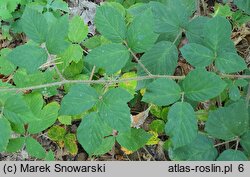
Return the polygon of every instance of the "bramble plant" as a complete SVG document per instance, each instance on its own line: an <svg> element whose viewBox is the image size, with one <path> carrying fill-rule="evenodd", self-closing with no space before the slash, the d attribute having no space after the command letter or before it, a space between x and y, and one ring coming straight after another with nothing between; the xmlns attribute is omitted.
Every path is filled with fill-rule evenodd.
<svg viewBox="0 0 250 177"><path fill-rule="evenodd" d="M27 42L12 48L5 48L0 50L0 73L7 79L0 81L0 152L6 152L13 153L25 148L31 157L53 161L55 155L51 150L47 152L37 140L37 135L44 133L61 148L65 148L73 155L77 155L78 141L89 156L99 156L111 151L117 142L125 151L133 152L147 145L158 144L160 140L157 136L164 134L167 138L164 142L164 146L171 160L248 160L250 156L250 122L249 115L250 111L249 102L250 96L249 69L244 59L239 55L231 38L233 24L239 27L245 24L250 14L250 0L234 0L239 10L232 13L228 4L217 6L211 17L206 17L196 13L197 5L196 0L136 1L105 2L97 8L94 20L98 35L88 38L88 28L79 15L69 18L69 10L67 5L63 0L13 1L5 0L0 2L1 11L0 16L2 20L14 19L17 6L21 4L20 19L18 15L18 30L10 25L10 30L24 33L27 38ZM130 107L139 101L149 106L149 111L155 118L149 127L150 131L134 125ZM180 55L185 59L191 69L187 74L176 72ZM80 121L76 134L68 131L67 127L71 126L73 121ZM234 146L226 149L222 152L218 151L218 147L233 142ZM63 98L59 102L51 101L47 99L63 94ZM179 46L183 36L189 41Z"/></svg>

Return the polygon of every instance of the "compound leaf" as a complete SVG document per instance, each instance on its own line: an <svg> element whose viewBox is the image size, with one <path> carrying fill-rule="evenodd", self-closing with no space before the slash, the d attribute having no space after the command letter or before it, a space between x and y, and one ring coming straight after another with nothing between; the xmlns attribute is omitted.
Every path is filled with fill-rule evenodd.
<svg viewBox="0 0 250 177"><path fill-rule="evenodd" d="M141 53L146 51L151 48L154 44L158 37L158 34L154 33L153 28L153 17L152 12L149 8L149 10L145 11L139 15L135 17L131 24L129 25L127 35L127 39L128 45L134 52Z"/></svg>
<svg viewBox="0 0 250 177"><path fill-rule="evenodd" d="M11 136L11 127L9 122L5 117L1 116L0 117L0 128L1 132L0 137L0 152L1 152L5 151L9 142L9 140Z"/></svg>
<svg viewBox="0 0 250 177"><path fill-rule="evenodd" d="M111 127L116 130L121 131L126 131L130 129L131 121L130 114L130 110L127 104L127 102L131 100L133 98L131 94L123 89L119 88L115 88L111 89L106 93L105 94L99 102L97 106L101 118Z"/></svg>
<svg viewBox="0 0 250 177"><path fill-rule="evenodd" d="M112 74L124 67L128 60L130 55L128 49L124 46L121 44L116 44L112 43L114 44L109 44L103 45L92 50L87 56L85 60L87 62L98 67L105 69L107 74Z"/></svg>
<svg viewBox="0 0 250 177"><path fill-rule="evenodd" d="M39 44L45 42L47 33L48 31L48 26L47 22L45 18L42 14L35 10L28 7L26 7L21 19L21 22L22 28L26 35L31 39Z"/></svg>
<svg viewBox="0 0 250 177"><path fill-rule="evenodd" d="M216 149L215 147L214 149L214 144L212 140L208 139L206 136L202 135L199 134L195 140L188 145L181 147L177 149L172 149L172 147L169 151L169 153L171 160L180 161L212 161L216 159L218 153Z"/></svg>
<svg viewBox="0 0 250 177"><path fill-rule="evenodd" d="M30 137L27 137L26 142L26 149L29 155L33 157L41 159L45 158L46 154L46 152L44 148L42 147L40 143L39 143L34 139Z"/></svg>
<svg viewBox="0 0 250 177"><path fill-rule="evenodd" d="M17 152L17 151L21 150L25 142L25 138L24 137L20 137L18 138L14 138L10 139L7 147L6 152L13 153Z"/></svg>
<svg viewBox="0 0 250 177"><path fill-rule="evenodd" d="M87 37L88 31L88 26L84 24L83 19L82 20L80 16L74 16L71 20L69 24L69 32L68 36L70 40L71 41L76 43L80 43L81 42Z"/></svg>
<svg viewBox="0 0 250 177"><path fill-rule="evenodd" d="M94 89L84 84L78 84L71 87L68 94L65 96L64 97L61 104L60 115L76 115L88 110L88 109L92 108L97 101L98 99L98 95Z"/></svg>
<svg viewBox="0 0 250 177"><path fill-rule="evenodd" d="M98 31L105 37L113 42L115 42L120 43L124 41L126 37L126 28L125 19L118 10L117 10L111 6L107 5L103 5L99 7L98 7L96 12L95 19L95 24Z"/></svg>
<svg viewBox="0 0 250 177"><path fill-rule="evenodd" d="M39 113L33 114L36 116L27 123L29 123L28 132L32 134L38 133L48 128L53 125L56 121L58 116L58 113L60 106L57 102L54 102L47 104L43 109L38 112Z"/></svg>
<svg viewBox="0 0 250 177"><path fill-rule="evenodd" d="M244 134L242 135L240 139L240 143L241 145L248 155L250 155L250 130L249 130Z"/></svg>
<svg viewBox="0 0 250 177"><path fill-rule="evenodd" d="M212 136L219 139L225 140L229 140L241 135L245 133L248 129L249 125L249 121L248 112L244 101L242 100L241 100L235 103L234 103L227 107L219 108L217 110L209 112L208 122L207 120L205 130Z"/></svg>
<svg viewBox="0 0 250 177"><path fill-rule="evenodd" d="M160 75L173 75L177 66L178 54L177 47L170 42L165 41L161 41L161 42L156 43L151 49L144 53L144 54L140 59L141 63L146 67L151 74ZM150 84L151 80L145 80L143 81L139 81L138 89L145 87L149 82ZM147 74L140 65L137 66L138 76L142 76Z"/></svg>
<svg viewBox="0 0 250 177"><path fill-rule="evenodd" d="M22 96L20 95L14 95L16 96L11 96L5 101L4 106L3 115L4 113L5 118L14 123L18 124L22 124L26 122L27 122L27 120L31 118L30 114L29 116L30 110L27 104L24 100Z"/></svg>
<svg viewBox="0 0 250 177"><path fill-rule="evenodd" d="M57 20L50 26L47 37L46 38L46 46L50 54L59 54L63 52L69 46L69 42L66 41L66 38L68 34L69 23L68 22L68 16L66 15L64 15Z"/></svg>
<svg viewBox="0 0 250 177"><path fill-rule="evenodd" d="M209 49L201 45L194 43L190 43L181 48L181 52L184 58L192 65L196 67L205 67L211 64L215 57L213 52Z"/></svg>
<svg viewBox="0 0 250 177"><path fill-rule="evenodd" d="M185 95L188 98L195 101L205 101L209 99L213 98L217 96L225 89L226 85L226 83L218 76L214 73L210 72L208 72L204 69L200 68L192 71L187 75L182 84Z"/></svg>
<svg viewBox="0 0 250 177"><path fill-rule="evenodd" d="M82 121L80 125L77 130L77 138L79 142L89 155L98 155L97 151L99 151L104 147L101 145L105 144L105 141L109 138L104 138L112 134L112 128L109 127L103 120L99 115L98 113L91 113L85 117ZM105 149L111 150L114 144L114 140L113 142L109 144L109 148L105 146Z"/></svg>
<svg viewBox="0 0 250 177"><path fill-rule="evenodd" d="M248 158L246 156L242 151L230 149L226 149L228 150L223 151L219 156L217 159L217 161L248 161Z"/></svg>
<svg viewBox="0 0 250 177"><path fill-rule="evenodd" d="M47 61L48 56L45 50L39 47L26 44L26 45L19 46L12 50L7 57L9 61L10 61L15 65L20 67L25 68L28 73L35 73L39 68L39 67Z"/></svg>
<svg viewBox="0 0 250 177"><path fill-rule="evenodd" d="M150 139L151 135L143 130L144 129L138 129L132 128L128 131L119 133L117 137L117 140L120 145L131 151L135 151L144 146L145 146L149 139Z"/></svg>
<svg viewBox="0 0 250 177"><path fill-rule="evenodd" d="M247 68L247 66L243 58L238 55L237 53L227 52L220 52L217 57L215 61L215 66L217 67L220 72L225 73L232 73L241 71Z"/></svg>
<svg viewBox="0 0 250 177"><path fill-rule="evenodd" d="M222 49L220 48L225 48L224 45L225 47L230 40L231 42L231 25L227 19L219 16L215 16L217 17L212 18L205 24L203 32L204 34L204 41L205 45L211 49L215 52L219 52L217 51Z"/></svg>
<svg viewBox="0 0 250 177"><path fill-rule="evenodd" d="M174 81L170 79L161 78L154 81L150 84L149 84L143 97L142 101L155 104L159 106L165 106L173 103L179 100L181 96L181 90L178 84Z"/></svg>
<svg viewBox="0 0 250 177"><path fill-rule="evenodd" d="M249 15L250 15L250 1L248 0L234 0L234 2L237 6L237 7L241 9L246 13Z"/></svg>
<svg viewBox="0 0 250 177"><path fill-rule="evenodd" d="M195 113L192 107L189 103L183 102L178 102L171 106L169 111L168 114L168 122L166 123L165 130L166 134L171 137L171 139L173 143L174 148L182 147L183 146L187 145L193 141L197 136L198 130L197 121L195 115Z"/></svg>

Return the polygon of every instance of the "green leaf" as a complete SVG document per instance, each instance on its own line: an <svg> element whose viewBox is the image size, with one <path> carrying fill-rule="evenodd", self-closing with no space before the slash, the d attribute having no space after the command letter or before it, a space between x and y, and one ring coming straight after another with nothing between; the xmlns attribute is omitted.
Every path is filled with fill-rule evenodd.
<svg viewBox="0 0 250 177"><path fill-rule="evenodd" d="M166 123L165 130L166 134L171 137L171 139L173 143L174 148L176 148L184 146L192 142L197 136L198 130L197 121L195 115L195 113L192 107L189 103L183 102L178 102L171 106L169 111L168 114L168 122Z"/></svg>
<svg viewBox="0 0 250 177"><path fill-rule="evenodd" d="M133 80L134 81L129 81L120 83L119 86L119 87L124 89L130 93L132 95L136 94L135 93L136 85L137 85L137 81ZM134 78L138 75L134 72L126 72L128 73L125 73L119 78L122 79Z"/></svg>
<svg viewBox="0 0 250 177"><path fill-rule="evenodd" d="M217 57L215 61L215 66L221 71L219 72L226 73L232 73L241 71L248 68L243 58L238 55L237 53L227 52L220 52Z"/></svg>
<svg viewBox="0 0 250 177"><path fill-rule="evenodd" d="M128 27L127 38L128 45L134 52L141 53L146 51L152 47L156 41L158 37L158 34L154 33L153 28L154 25L153 24L154 19L153 18L152 12L150 9L146 11L135 17L135 18L132 22Z"/></svg>
<svg viewBox="0 0 250 177"><path fill-rule="evenodd" d="M9 75L15 71L16 67L16 66L11 63L11 62L4 58L0 56L0 73L4 75Z"/></svg>
<svg viewBox="0 0 250 177"><path fill-rule="evenodd" d="M54 11L59 10L66 11L64 12L69 12L68 4L62 0L54 0L50 5L50 6Z"/></svg>
<svg viewBox="0 0 250 177"><path fill-rule="evenodd" d="M3 49L1 49L0 52L0 73L4 75L9 75L13 73L15 71L16 67L16 66L12 64L8 59L7 61L7 56L11 50L7 48Z"/></svg>
<svg viewBox="0 0 250 177"><path fill-rule="evenodd" d="M66 131L65 128L64 128L60 126L56 125L52 127L48 130L47 134L48 132L48 137L53 141L64 141L64 136L66 135Z"/></svg>
<svg viewBox="0 0 250 177"><path fill-rule="evenodd" d="M64 68L70 65L71 62L74 61L76 63L80 61L81 59L82 61L83 55L83 50L80 45L76 44L71 44L61 55L60 61L64 62L63 63L62 69L63 68Z"/></svg>
<svg viewBox="0 0 250 177"><path fill-rule="evenodd" d="M115 42L120 43L124 41L126 37L126 28L125 19L118 10L108 5L103 5L99 7L98 7L96 11L95 20L95 24L98 31L105 37L113 42Z"/></svg>
<svg viewBox="0 0 250 177"><path fill-rule="evenodd" d="M238 150L226 149L228 150L223 151L219 156L217 159L217 161L248 161L248 159L244 153Z"/></svg>
<svg viewBox="0 0 250 177"><path fill-rule="evenodd" d="M52 150L50 150L46 155L45 159L43 160L48 161L55 161L55 157L53 156L55 156Z"/></svg>
<svg viewBox="0 0 250 177"><path fill-rule="evenodd" d="M56 122L58 115L58 113L60 106L57 102L53 102L48 104L47 104L43 109L36 114L35 113L35 118L34 118L31 120L29 122L28 132L32 134L38 133L46 129L51 126Z"/></svg>
<svg viewBox="0 0 250 177"><path fill-rule="evenodd" d="M105 137L105 141L102 141L101 145L96 149L95 154L96 155L101 155L105 154L110 151L111 151L114 146L115 142L115 138L112 136L107 136L109 137Z"/></svg>
<svg viewBox="0 0 250 177"><path fill-rule="evenodd" d="M85 76L87 75L84 76L86 77L80 77L81 74L84 68L84 65L83 60L80 60L80 61L76 63L75 61L74 63L74 61L70 63L70 65L63 69L63 74L66 78L77 80L77 79L82 80L87 80L90 78Z"/></svg>
<svg viewBox="0 0 250 177"><path fill-rule="evenodd" d="M229 98L234 101L235 101L239 100L241 96L240 91L236 85L232 85L229 89Z"/></svg>
<svg viewBox="0 0 250 177"><path fill-rule="evenodd" d="M97 106L100 116L109 126L116 130L121 131L126 131L130 129L131 121L130 114L130 110L127 104L127 102L131 100L133 98L131 94L130 94L126 91L120 88L113 88L106 92L105 94L100 100Z"/></svg>
<svg viewBox="0 0 250 177"><path fill-rule="evenodd" d="M11 136L11 127L9 122L5 117L1 116L0 117L0 128L1 132L0 137L0 152L6 151L7 146L9 142L9 140Z"/></svg>
<svg viewBox="0 0 250 177"><path fill-rule="evenodd" d="M77 140L75 134L69 133L65 136L64 141L66 149L70 152L71 155L76 155L78 151Z"/></svg>
<svg viewBox="0 0 250 177"><path fill-rule="evenodd" d="M159 106L165 106L173 103L179 100L181 96L181 90L178 84L174 81L170 79L165 78L161 78L154 81L147 87L146 92L143 97L142 101L155 104Z"/></svg>
<svg viewBox="0 0 250 177"><path fill-rule="evenodd" d="M35 10L28 7L26 7L21 19L21 22L22 28L24 32L28 37L29 38L36 42L40 44L41 43L45 42L48 31L48 26L47 22L45 18L42 14Z"/></svg>
<svg viewBox="0 0 250 177"><path fill-rule="evenodd" d="M22 124L28 121L26 120L30 118L30 117L31 116L27 115L30 111L29 107L28 106L21 95L14 95L16 96L11 96L5 101L4 105L4 109L3 113L5 117L5 118L14 123L18 124Z"/></svg>
<svg viewBox="0 0 250 177"><path fill-rule="evenodd" d="M3 20L9 20L13 17L11 13L15 11L16 8L20 2L20 0L3 0L5 1L0 1L0 10L1 8L0 15L0 19Z"/></svg>
<svg viewBox="0 0 250 177"><path fill-rule="evenodd" d="M135 151L144 146L145 146L149 139L150 139L151 135L143 130L144 129L138 129L132 128L128 131L119 133L117 137L117 140L120 145L131 151Z"/></svg>
<svg viewBox="0 0 250 177"><path fill-rule="evenodd" d="M205 26L205 25L209 20L210 18L202 16L199 16L195 18L190 22L188 23L186 31L186 35L188 39L189 43L194 43L202 45L204 45L204 36L207 34L203 33Z"/></svg>
<svg viewBox="0 0 250 177"><path fill-rule="evenodd" d="M23 146L25 142L25 138L23 137L18 137L20 138L16 138L10 139L7 147L6 152L10 153L14 153L22 149Z"/></svg>
<svg viewBox="0 0 250 177"><path fill-rule="evenodd" d="M250 16L246 14L242 11L239 10L233 13L232 18L233 22L235 22L237 26L241 27L244 23L245 24L250 21Z"/></svg>
<svg viewBox="0 0 250 177"><path fill-rule="evenodd" d="M15 65L20 67L25 68L28 73L33 73L37 71L41 65L45 63L47 60L48 56L45 50L39 47L26 44L26 45L19 46L12 50L7 57L9 61L10 61Z"/></svg>
<svg viewBox="0 0 250 177"><path fill-rule="evenodd" d="M76 115L88 110L88 109L92 108L97 101L98 99L98 95L94 89L84 84L78 84L71 87L68 94L65 96L64 97L61 104L60 115Z"/></svg>
<svg viewBox="0 0 250 177"><path fill-rule="evenodd" d="M211 64L213 61L215 57L213 52L209 49L201 45L194 43L190 43L185 45L181 48L181 52L184 58L192 65L196 67L205 67Z"/></svg>
<svg viewBox="0 0 250 177"><path fill-rule="evenodd" d="M248 81L244 79L237 79L234 84L237 86L242 87L244 87L248 85Z"/></svg>
<svg viewBox="0 0 250 177"><path fill-rule="evenodd" d="M149 4L152 9L154 16L154 27L155 32L164 34L168 39L169 40L173 42L183 29L185 29L189 21L191 16L195 10L195 1L193 0L185 0L187 1L179 0L169 0L163 2L164 4L157 2L150 2Z"/></svg>
<svg viewBox="0 0 250 177"><path fill-rule="evenodd" d="M141 63L146 67L151 74L160 75L173 75L177 66L178 54L178 52L176 46L171 43L166 41L162 41L155 44L151 49L144 53L144 54L140 59ZM140 65L137 66L138 76L142 76L147 74ZM144 87L148 83L150 83L150 79L145 81L140 81L139 84L141 84L137 87L141 88Z"/></svg>
<svg viewBox="0 0 250 177"><path fill-rule="evenodd" d="M55 70L49 71L51 70L47 70L43 72L42 71L38 71L33 74L27 74L27 72L23 69L19 69L15 72L13 80L17 88L27 87L30 86L34 86L51 83L54 82L59 81L59 79L58 75ZM59 86L56 86L52 87L47 87L35 90L38 92L42 93L44 96L49 97L58 93L57 88Z"/></svg>
<svg viewBox="0 0 250 177"><path fill-rule="evenodd" d="M240 143L241 145L248 155L250 155L250 130L249 130L244 134L242 135L240 139Z"/></svg>
<svg viewBox="0 0 250 177"><path fill-rule="evenodd" d="M149 126L150 130L151 130L157 133L163 133L164 132L165 122L162 120L156 120L152 121L152 122Z"/></svg>
<svg viewBox="0 0 250 177"><path fill-rule="evenodd" d="M109 127L97 113L90 113L83 119L80 125L77 130L77 138L79 142L87 153L91 156L92 155L96 155L100 154L96 152L105 147L106 152L107 152L112 149L113 146L115 141L114 138L112 143L104 137L111 135L112 133L112 128ZM109 141L109 146L102 146L105 145L105 141Z"/></svg>
<svg viewBox="0 0 250 177"><path fill-rule="evenodd" d="M70 117L72 116L59 116L58 119L59 122L64 125L71 125L72 118Z"/></svg>
<svg viewBox="0 0 250 177"><path fill-rule="evenodd" d="M216 4L215 7L215 11L213 15L214 16L230 17L232 16L233 12L232 13L231 8L227 3L226 5Z"/></svg>
<svg viewBox="0 0 250 177"><path fill-rule="evenodd" d="M235 103L234 103L227 107L219 108L216 110L209 113L208 121L206 122L206 126L205 130L212 136L219 139L226 140L230 140L245 133L248 129L249 125L249 117L247 109L244 100L241 100Z"/></svg>
<svg viewBox="0 0 250 177"><path fill-rule="evenodd" d="M196 101L204 101L208 100L217 96L225 89L226 85L226 83L218 76L215 73L209 72L203 69L195 69L188 74L182 83L183 89L185 93L185 96L190 99Z"/></svg>
<svg viewBox="0 0 250 177"><path fill-rule="evenodd" d="M27 137L26 142L26 149L29 155L33 157L41 159L45 158L46 154L46 152L44 148L42 147L40 143L39 143L34 139L30 137Z"/></svg>
<svg viewBox="0 0 250 177"><path fill-rule="evenodd" d="M188 145L181 147L177 149L170 149L169 152L170 158L171 160L180 161L214 161L216 158L218 153L215 147L214 146L213 141L212 141L205 136L199 134L195 140Z"/></svg>
<svg viewBox="0 0 250 177"><path fill-rule="evenodd" d="M112 42L110 41L104 37L100 35L96 35L83 41L83 45L87 48L89 49L93 49L102 45L108 44Z"/></svg>
<svg viewBox="0 0 250 177"><path fill-rule="evenodd" d="M237 7L241 9L246 13L249 15L250 15L250 1L248 0L234 0L234 2L237 6Z"/></svg>
<svg viewBox="0 0 250 177"><path fill-rule="evenodd" d="M69 32L68 36L70 40L71 41L76 43L80 43L87 37L88 31L88 26L84 24L84 23L83 19L79 16L74 16L71 20L69 24Z"/></svg>
<svg viewBox="0 0 250 177"><path fill-rule="evenodd" d="M205 45L211 49L215 52L216 52L225 46L231 41L231 25L227 19L219 16L215 16L217 17L212 18L206 23L203 31L204 35L204 41Z"/></svg>
<svg viewBox="0 0 250 177"><path fill-rule="evenodd" d="M85 60L87 62L98 67L105 69L107 74L109 75L114 73L123 68L126 64L128 60L130 55L128 49L124 46L121 44L105 44L107 45L103 45L92 50L87 56Z"/></svg>
<svg viewBox="0 0 250 177"><path fill-rule="evenodd" d="M68 34L68 17L69 16L65 15L61 17L50 26L47 37L46 38L46 46L50 54L59 54L63 52L69 46L69 42L68 42L65 40Z"/></svg>
<svg viewBox="0 0 250 177"><path fill-rule="evenodd" d="M27 95L25 95L24 99L30 108L33 113L34 114L38 114L40 112L44 105L44 101L42 95L42 94L34 92L35 93L31 93Z"/></svg>

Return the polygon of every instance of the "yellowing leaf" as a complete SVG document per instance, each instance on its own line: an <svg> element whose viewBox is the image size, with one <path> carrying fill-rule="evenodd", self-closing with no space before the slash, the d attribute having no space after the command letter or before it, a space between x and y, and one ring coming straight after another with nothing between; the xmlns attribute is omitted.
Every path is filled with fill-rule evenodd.
<svg viewBox="0 0 250 177"><path fill-rule="evenodd" d="M151 137L146 144L147 145L155 145L159 143L160 139L158 138L158 134L156 132L150 131L148 132L153 135Z"/></svg>
<svg viewBox="0 0 250 177"><path fill-rule="evenodd" d="M71 153L69 154L76 155L78 151L78 149L76 141L77 141L76 138L75 134L70 133L66 135L64 141L65 141L65 145L66 149Z"/></svg>
<svg viewBox="0 0 250 177"><path fill-rule="evenodd" d="M133 95L135 94L135 90L137 85L137 81L133 80L134 81L129 81L123 82L118 85L122 88L123 88ZM137 76L138 75L134 72L130 72L123 74L120 79L124 79L133 78Z"/></svg>
<svg viewBox="0 0 250 177"><path fill-rule="evenodd" d="M125 148L126 147L121 147L121 149L125 154L129 155L133 153L133 151L131 151Z"/></svg>

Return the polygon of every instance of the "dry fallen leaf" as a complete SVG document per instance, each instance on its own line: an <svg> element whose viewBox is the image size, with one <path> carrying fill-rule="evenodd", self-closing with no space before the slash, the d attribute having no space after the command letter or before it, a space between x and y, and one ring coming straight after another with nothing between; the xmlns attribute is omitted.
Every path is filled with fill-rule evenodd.
<svg viewBox="0 0 250 177"><path fill-rule="evenodd" d="M131 127L137 128L141 128L140 127L145 121L149 114L150 109L151 105L148 109L138 114L133 116L132 114L131 117Z"/></svg>

